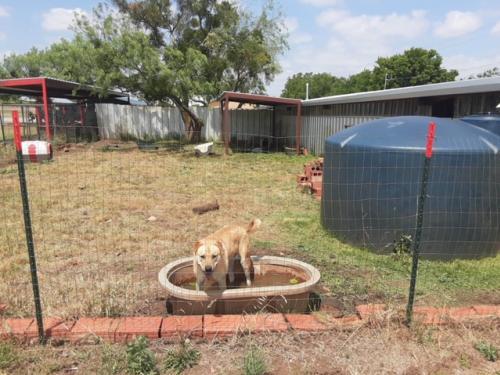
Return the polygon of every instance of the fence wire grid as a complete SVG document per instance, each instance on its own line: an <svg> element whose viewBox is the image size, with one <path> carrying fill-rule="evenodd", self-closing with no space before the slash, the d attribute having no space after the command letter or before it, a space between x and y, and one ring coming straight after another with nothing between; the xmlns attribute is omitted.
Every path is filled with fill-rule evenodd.
<svg viewBox="0 0 500 375"><path fill-rule="evenodd" d="M272 126L271 114L263 113L259 125L250 128L238 124L237 117L246 115L235 111L231 137L232 155L225 157L223 143L215 139L211 155L197 157L191 144L183 136L142 139L124 132L114 139L107 137L100 123L80 120L80 107L66 105L66 119L53 118L53 160L36 163L26 162L26 173L44 315L71 318L83 316L111 316L292 311L306 312L317 309L341 315L352 312L358 303L384 303L399 307L407 304L424 153L353 149L325 149L321 200L315 199L308 190L297 187L297 176L304 174L304 165L316 160L320 155L295 155L295 133L284 129L287 123ZM464 146L463 151L433 159L430 168L430 184L424 214L415 304L462 305L499 302L500 184L499 154L495 153L470 154ZM171 262L194 255L194 243L227 225L237 224L246 228L255 217L263 222L250 236L250 254L257 256L277 256L306 262L321 271L321 281L312 288L294 295L280 292L281 287L300 287L310 276L291 262L273 266L255 261L253 286L271 288L271 293L254 299L238 293L231 303L223 303L216 291L208 302L184 301L172 297L158 281L159 270ZM33 316L33 301L14 146L6 136L0 150L0 214L3 218L0 233L0 302L9 305L8 314L15 316ZM45 139L42 123L26 114L22 123L24 139ZM196 280L191 262L170 279L187 290L194 291ZM242 267L235 267L236 281L228 286L235 291L247 289ZM199 215L192 209L215 201L220 208ZM20 107L4 107L2 117L6 135L11 124L9 112ZM458 253L467 260L450 260ZM306 131L301 143L308 143Z"/></svg>

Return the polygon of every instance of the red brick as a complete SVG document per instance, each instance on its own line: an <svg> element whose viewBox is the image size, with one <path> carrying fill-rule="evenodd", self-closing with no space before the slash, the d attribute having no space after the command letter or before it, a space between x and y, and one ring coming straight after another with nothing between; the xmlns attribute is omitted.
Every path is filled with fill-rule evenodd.
<svg viewBox="0 0 500 375"><path fill-rule="evenodd" d="M474 305L473 308L475 311L477 315L488 316L500 316L500 305Z"/></svg>
<svg viewBox="0 0 500 375"><path fill-rule="evenodd" d="M243 318L241 330L245 332L252 333L279 332L288 331L288 325L283 315L281 314L258 314L256 315L244 315Z"/></svg>
<svg viewBox="0 0 500 375"><path fill-rule="evenodd" d="M333 318L330 320L334 325L339 327L342 328L349 328L361 326L364 322L356 315L350 315L352 316L348 316L337 318Z"/></svg>
<svg viewBox="0 0 500 375"><path fill-rule="evenodd" d="M367 319L374 316L379 316L383 314L385 310L386 306L385 304L367 304L365 305L360 305L356 306L356 309L357 313L361 319Z"/></svg>
<svg viewBox="0 0 500 375"><path fill-rule="evenodd" d="M436 325L443 324L450 321L448 309L444 308L438 308L427 306L423 306L419 307L415 307L413 310L413 315L415 319L419 321L423 324Z"/></svg>
<svg viewBox="0 0 500 375"><path fill-rule="evenodd" d="M160 329L163 317L127 317L119 319L118 326L115 332L115 342L128 342L139 336L144 336L151 340L160 338Z"/></svg>
<svg viewBox="0 0 500 375"><path fill-rule="evenodd" d="M115 333L118 326L119 320L111 318L80 318L74 325L69 333L68 338L72 341L76 341L97 336L106 341L115 341Z"/></svg>
<svg viewBox="0 0 500 375"><path fill-rule="evenodd" d="M26 332L32 323L34 318L10 318L4 320L0 322L0 336L4 338L9 337L26 338Z"/></svg>
<svg viewBox="0 0 500 375"><path fill-rule="evenodd" d="M188 337L203 337L203 316L191 315L193 316L171 316L163 318L161 325L160 337L166 339L178 339Z"/></svg>
<svg viewBox="0 0 500 375"><path fill-rule="evenodd" d="M476 311L471 307L458 307L454 308L449 308L447 312L448 317L456 321L464 321L472 319L477 316Z"/></svg>
<svg viewBox="0 0 500 375"><path fill-rule="evenodd" d="M50 317L43 319L44 330L46 338L56 338L63 339L68 337L75 322L67 322L59 318ZM28 329L26 333L29 339L38 337L38 328L36 320L34 320Z"/></svg>
<svg viewBox="0 0 500 375"><path fill-rule="evenodd" d="M298 314L285 314L285 318L290 325L292 329L299 331L307 331L311 332L316 331L323 331L328 330L327 326L319 321L314 315Z"/></svg>
<svg viewBox="0 0 500 375"><path fill-rule="evenodd" d="M243 317L240 315L204 315L203 326L203 334L205 338L212 339L218 337L225 337L232 336L238 333L243 325Z"/></svg>

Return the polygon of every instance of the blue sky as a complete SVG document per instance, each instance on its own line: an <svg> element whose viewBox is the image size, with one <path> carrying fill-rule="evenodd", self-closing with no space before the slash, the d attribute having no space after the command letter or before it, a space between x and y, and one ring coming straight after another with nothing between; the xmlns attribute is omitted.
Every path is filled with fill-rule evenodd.
<svg viewBox="0 0 500 375"><path fill-rule="evenodd" d="M279 95L288 76L298 72L329 72L336 75L346 75L355 73L365 68L371 68L377 57L391 55L413 46L436 49L443 55L445 67L458 69L463 77L500 65L500 1L430 0L410 1L380 0L280 0L279 4L290 34L289 43L291 48L280 59L283 71L268 88L268 94ZM71 38L71 31L67 30L74 10L88 13L100 1L86 0L46 0L40 1L16 0L0 0L0 57L10 52L24 52L33 46L44 47L63 37ZM239 0L241 6L257 11L263 1Z"/></svg>

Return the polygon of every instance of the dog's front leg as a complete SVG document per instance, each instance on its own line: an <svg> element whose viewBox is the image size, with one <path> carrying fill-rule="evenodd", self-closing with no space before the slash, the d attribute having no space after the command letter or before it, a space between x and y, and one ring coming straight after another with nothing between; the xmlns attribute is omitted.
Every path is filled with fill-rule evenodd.
<svg viewBox="0 0 500 375"><path fill-rule="evenodd" d="M246 282L247 286L251 286L251 273L252 263L251 259L247 258L242 258L240 262L244 271L246 279Z"/></svg>
<svg viewBox="0 0 500 375"><path fill-rule="evenodd" d="M234 269L234 259L230 259L229 261L228 268L229 280L230 284L233 284L235 280Z"/></svg>
<svg viewBox="0 0 500 375"><path fill-rule="evenodd" d="M199 290L204 289L204 280L196 280L196 284L195 282L196 287L196 291L201 291Z"/></svg>

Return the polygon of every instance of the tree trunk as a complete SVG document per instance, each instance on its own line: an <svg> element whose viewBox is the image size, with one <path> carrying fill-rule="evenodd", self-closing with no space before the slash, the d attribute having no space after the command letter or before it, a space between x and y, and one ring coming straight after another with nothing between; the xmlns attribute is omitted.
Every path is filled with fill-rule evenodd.
<svg viewBox="0 0 500 375"><path fill-rule="evenodd" d="M186 135L188 141L194 143L199 143L201 140L201 130L204 125L201 119L198 118L195 113L190 110L188 105L184 104L180 99L175 97L176 98L171 98L175 105L181 112L182 118L184 123Z"/></svg>

